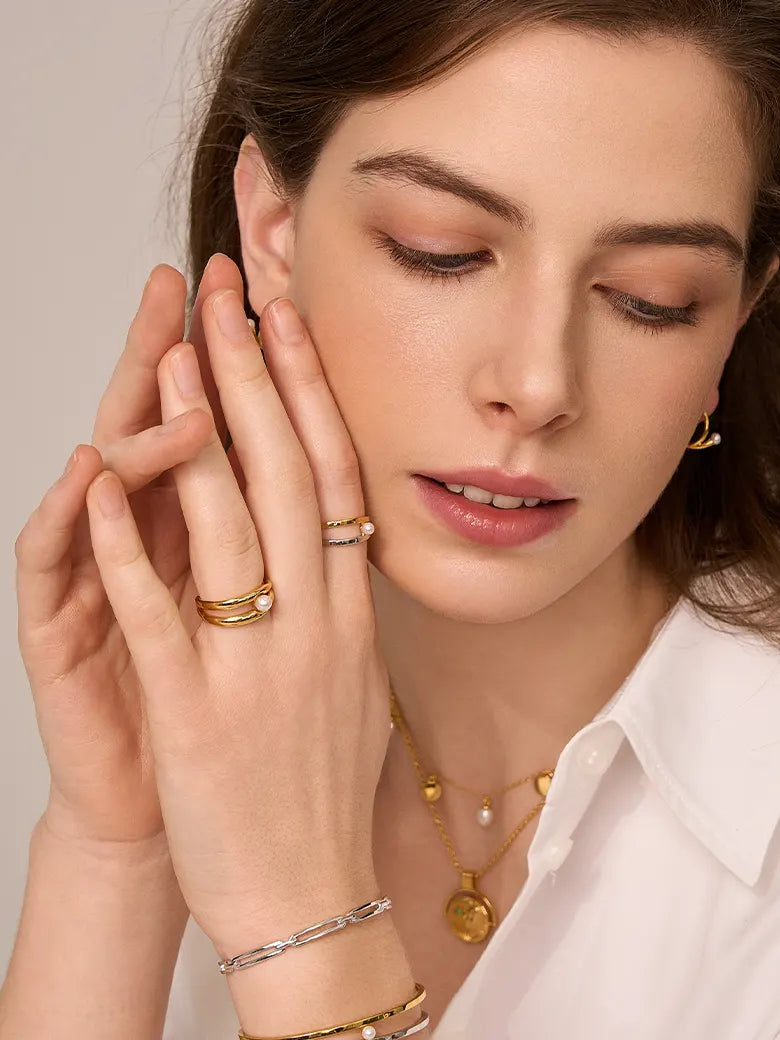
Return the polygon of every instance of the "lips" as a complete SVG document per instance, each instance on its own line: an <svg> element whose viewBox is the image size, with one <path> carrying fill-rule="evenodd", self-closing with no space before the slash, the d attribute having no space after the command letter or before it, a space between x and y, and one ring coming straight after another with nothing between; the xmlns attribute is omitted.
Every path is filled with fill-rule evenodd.
<svg viewBox="0 0 780 1040"><path fill-rule="evenodd" d="M546 500L571 500L574 496L544 479L533 475L513 476L494 469L467 469L462 471L433 472L420 475L441 484L468 485L478 487L493 494L505 495L517 498L538 498Z"/></svg>
<svg viewBox="0 0 780 1040"><path fill-rule="evenodd" d="M556 532L566 524L580 506L575 499L551 501L549 505L501 509L492 505L473 502L460 494L453 494L436 479L414 474L412 483L428 512L446 528L468 541L494 547L544 546L544 542L538 540L546 536L554 537Z"/></svg>

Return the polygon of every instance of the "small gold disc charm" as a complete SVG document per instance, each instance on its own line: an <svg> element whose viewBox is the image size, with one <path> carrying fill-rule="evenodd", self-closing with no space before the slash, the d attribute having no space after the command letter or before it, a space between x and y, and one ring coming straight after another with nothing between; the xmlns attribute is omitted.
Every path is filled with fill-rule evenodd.
<svg viewBox="0 0 780 1040"><path fill-rule="evenodd" d="M538 774L535 779L535 785L537 792L545 798L550 788L553 775L553 771L545 771L545 772Z"/></svg>
<svg viewBox="0 0 780 1040"><path fill-rule="evenodd" d="M428 802L435 802L441 797L442 789L440 784L436 775L432 773L427 779L422 788L424 798Z"/></svg>
<svg viewBox="0 0 780 1040"><path fill-rule="evenodd" d="M451 895L445 904L444 913L454 934L464 942L475 943L484 941L497 923L497 916L494 908L489 899L481 892L476 889L474 872L462 871L461 888Z"/></svg>

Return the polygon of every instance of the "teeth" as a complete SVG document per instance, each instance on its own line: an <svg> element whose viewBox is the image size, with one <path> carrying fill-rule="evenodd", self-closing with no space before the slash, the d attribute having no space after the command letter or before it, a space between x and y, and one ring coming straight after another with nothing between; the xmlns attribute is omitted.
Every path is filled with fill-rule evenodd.
<svg viewBox="0 0 780 1040"><path fill-rule="evenodd" d="M531 497L527 498L520 498L490 493L483 489L474 486L451 484L443 485L450 491L457 494L462 493L468 500L484 504L491 504L499 508L509 509L523 506L534 507L540 504L545 504L549 501Z"/></svg>

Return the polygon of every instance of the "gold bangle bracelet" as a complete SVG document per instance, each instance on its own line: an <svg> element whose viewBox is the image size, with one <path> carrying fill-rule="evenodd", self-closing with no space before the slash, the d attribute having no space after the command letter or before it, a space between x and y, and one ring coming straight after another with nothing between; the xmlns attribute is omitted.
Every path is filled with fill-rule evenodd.
<svg viewBox="0 0 780 1040"><path fill-rule="evenodd" d="M318 1038L332 1036L381 1021L410 1009L421 1003L426 998L426 991L420 983L415 983L415 996L408 1001L395 1007L368 1017L343 1024L306 1033L295 1034L279 1037L253 1037L239 1031L239 1040L314 1040Z"/></svg>

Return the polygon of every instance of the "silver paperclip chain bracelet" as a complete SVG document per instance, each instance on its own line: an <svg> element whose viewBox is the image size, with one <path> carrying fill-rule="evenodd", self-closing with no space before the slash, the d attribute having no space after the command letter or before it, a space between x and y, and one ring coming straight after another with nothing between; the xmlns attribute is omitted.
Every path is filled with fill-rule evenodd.
<svg viewBox="0 0 780 1040"><path fill-rule="evenodd" d="M299 946L344 928L348 924L359 923L392 908L392 903L390 897L383 897L355 908L344 915L337 916L318 923L292 935L286 940L276 941L226 960L220 960L218 964L220 972L224 974L243 969L282 953L289 947ZM307 935L310 931L316 934Z"/></svg>

